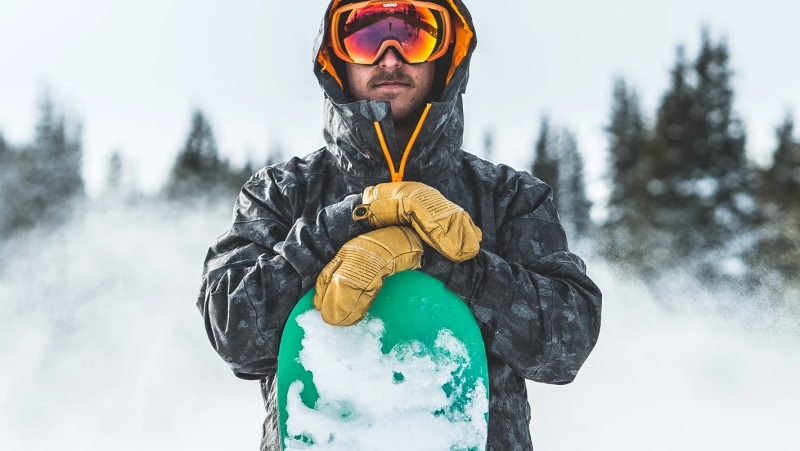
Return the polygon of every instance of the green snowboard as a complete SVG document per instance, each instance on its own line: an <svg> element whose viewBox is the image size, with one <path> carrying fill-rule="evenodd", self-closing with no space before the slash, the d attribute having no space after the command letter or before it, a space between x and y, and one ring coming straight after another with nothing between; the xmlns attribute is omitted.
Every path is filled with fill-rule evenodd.
<svg viewBox="0 0 800 451"><path fill-rule="evenodd" d="M465 303L437 280L420 272L408 271L389 277L364 320L351 327L336 327L325 324L313 306L314 289L303 297L292 312L283 333L279 353L277 379L279 419L283 450L485 450L488 425L488 372L484 344L475 320Z"/></svg>

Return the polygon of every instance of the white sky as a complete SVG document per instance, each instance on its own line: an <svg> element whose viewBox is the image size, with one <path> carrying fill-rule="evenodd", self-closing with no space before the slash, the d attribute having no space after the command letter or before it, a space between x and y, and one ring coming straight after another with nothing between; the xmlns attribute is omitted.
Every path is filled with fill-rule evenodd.
<svg viewBox="0 0 800 451"><path fill-rule="evenodd" d="M129 165L134 165L144 189L154 191L163 180L187 132L192 107L201 106L211 119L222 151L239 163L249 154L261 161L272 144L279 142L292 154L307 154L322 145L321 126L322 94L311 71L311 49L326 0L281 1L269 0L70 0L1 0L0 5L0 129L13 144L30 140L36 115L35 104L43 87L49 86L58 100L84 121L85 169L91 193L101 191L107 158L113 149L121 149ZM668 83L677 43L685 43L690 57L697 51L702 23L710 25L713 36L727 36L735 69L736 109L746 119L751 155L761 164L768 162L774 145L774 128L788 111L800 104L800 61L796 56L800 2L765 0L758 3L715 0L630 0L535 2L516 0L468 1L480 36L465 105L467 117L466 150L480 154L482 137L487 126L496 131L496 158L520 169L528 169L540 116L547 111L556 123L576 130L587 162L591 197L602 201L606 139L602 128L607 124L613 77L623 75L639 89L647 112L651 115Z"/></svg>

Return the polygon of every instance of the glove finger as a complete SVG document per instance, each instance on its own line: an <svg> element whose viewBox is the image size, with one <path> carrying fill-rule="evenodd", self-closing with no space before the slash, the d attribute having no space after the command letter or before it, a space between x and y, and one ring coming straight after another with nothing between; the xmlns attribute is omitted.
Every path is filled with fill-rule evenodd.
<svg viewBox="0 0 800 451"><path fill-rule="evenodd" d="M337 326L347 325L346 319L352 315L359 302L359 298L363 292L362 288L353 285L351 281L339 274L334 274L324 298L321 312L323 321L330 325Z"/></svg>
<svg viewBox="0 0 800 451"><path fill-rule="evenodd" d="M368 205L368 218L370 223L373 227L380 228L395 225L405 225L408 221L402 209L402 199L392 198L387 199L381 199L374 201Z"/></svg>
<svg viewBox="0 0 800 451"><path fill-rule="evenodd" d="M327 264L320 273L316 282L316 291L313 300L314 306L316 309L321 311L324 303L325 295L330 285L334 272L342 265L342 259L336 256L332 261Z"/></svg>
<svg viewBox="0 0 800 451"><path fill-rule="evenodd" d="M370 204L375 201L379 198L379 192L377 186L371 186L366 188L362 195L362 202L365 204Z"/></svg>
<svg viewBox="0 0 800 451"><path fill-rule="evenodd" d="M462 260L455 261L465 261L474 257L480 250L480 243L482 240L482 231L473 222L471 218L466 212L463 211L458 214L454 215L450 218L450 226L447 230L447 236L453 240L454 244L458 244Z"/></svg>
<svg viewBox="0 0 800 451"><path fill-rule="evenodd" d="M466 214L459 214L446 219L449 226L445 228L440 226L427 230L417 221L412 221L412 226L423 240L445 257L455 262L463 262L474 258L480 250L480 243L482 239L482 233L479 228L475 226Z"/></svg>

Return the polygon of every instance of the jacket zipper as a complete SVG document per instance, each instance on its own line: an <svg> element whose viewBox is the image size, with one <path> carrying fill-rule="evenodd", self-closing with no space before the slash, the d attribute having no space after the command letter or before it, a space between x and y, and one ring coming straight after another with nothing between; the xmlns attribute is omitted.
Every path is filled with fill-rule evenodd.
<svg viewBox="0 0 800 451"><path fill-rule="evenodd" d="M379 122L374 122L379 141L388 165L391 174L392 182L399 182L403 181L406 164L411 150L418 136L424 122L432 106L429 102L426 107L404 152L401 160L399 170L395 171L395 166L387 145L382 129Z"/></svg>

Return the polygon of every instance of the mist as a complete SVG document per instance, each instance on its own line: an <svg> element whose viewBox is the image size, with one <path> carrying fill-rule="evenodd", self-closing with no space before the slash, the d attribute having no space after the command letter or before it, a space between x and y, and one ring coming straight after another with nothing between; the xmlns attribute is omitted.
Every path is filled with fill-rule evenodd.
<svg viewBox="0 0 800 451"><path fill-rule="evenodd" d="M0 307L4 313L0 337L0 443L0 449L15 450L63 449L67 450L258 449L263 410L258 383L237 380L211 349L195 304L205 252L215 237L225 231L230 205L201 212L158 204L150 204L131 208L123 206L95 207L66 227L53 232L35 232L8 245L1 254L5 265L0 281Z"/></svg>
<svg viewBox="0 0 800 451"><path fill-rule="evenodd" d="M129 205L98 201L61 228L28 232L0 248L0 307L3 311L0 338L0 450L91 450L258 449L264 411L257 382L238 381L211 348L195 304L204 257L209 245L229 227L231 200L204 208L184 208L155 201ZM733 294L701 290L691 277L668 279L660 293L596 260L588 259L589 274L604 291L603 323L599 343L572 386L529 385L533 441L537 450L708 450L792 449L798 444L800 349L797 315L784 309L744 308L758 300L728 299ZM665 307L665 297L676 301Z"/></svg>

